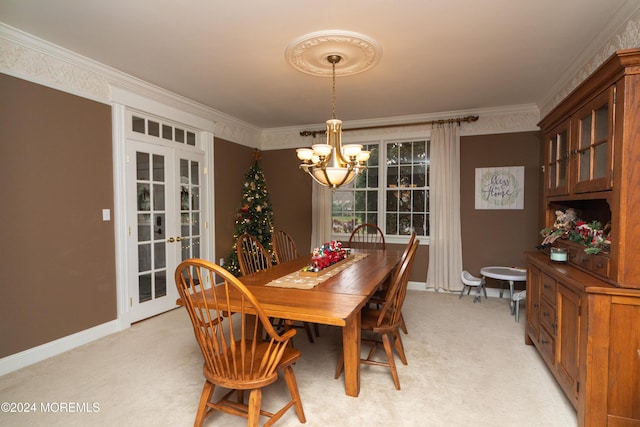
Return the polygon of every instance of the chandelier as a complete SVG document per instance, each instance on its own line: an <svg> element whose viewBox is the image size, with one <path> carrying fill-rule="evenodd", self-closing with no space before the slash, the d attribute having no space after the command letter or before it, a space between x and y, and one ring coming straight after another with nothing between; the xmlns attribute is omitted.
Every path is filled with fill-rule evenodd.
<svg viewBox="0 0 640 427"><path fill-rule="evenodd" d="M341 141L342 129L342 121L336 118L336 89L335 80L336 76L335 67L341 61L342 57L336 54L331 54L325 58L332 65L332 118L326 121L326 143L315 144L310 148L300 148L296 150L298 159L302 161L300 168L311 176L317 182L334 190L351 182L359 174L366 169L366 163L371 153L362 149L362 145L350 144L343 146Z"/></svg>

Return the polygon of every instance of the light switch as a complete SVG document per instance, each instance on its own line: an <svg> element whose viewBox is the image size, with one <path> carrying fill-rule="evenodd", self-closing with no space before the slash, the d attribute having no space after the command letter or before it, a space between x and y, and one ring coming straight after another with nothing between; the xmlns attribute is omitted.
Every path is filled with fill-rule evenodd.
<svg viewBox="0 0 640 427"><path fill-rule="evenodd" d="M110 221L110 209L103 209L102 212L102 217L103 221Z"/></svg>

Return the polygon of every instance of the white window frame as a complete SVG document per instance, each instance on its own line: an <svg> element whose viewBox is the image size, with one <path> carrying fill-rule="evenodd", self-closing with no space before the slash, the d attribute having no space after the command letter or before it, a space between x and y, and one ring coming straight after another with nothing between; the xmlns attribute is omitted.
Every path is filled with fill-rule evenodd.
<svg viewBox="0 0 640 427"><path fill-rule="evenodd" d="M343 134L343 145L348 144L378 144L379 148L379 164L378 201L378 225L384 232L386 229L386 213L385 194L387 190L387 169L386 165L387 155L386 145L392 143L412 142L423 140L430 144L430 131L418 132L391 134L376 138L371 136L349 137L348 132ZM391 244L404 244L408 243L410 236L389 235L385 234L385 242ZM331 230L330 231L333 240L348 241L350 234L346 233L334 233L333 228L330 223ZM418 236L421 245L429 245L429 236ZM332 203L329 203L329 217L332 218ZM430 187L428 184L426 187L429 192Z"/></svg>

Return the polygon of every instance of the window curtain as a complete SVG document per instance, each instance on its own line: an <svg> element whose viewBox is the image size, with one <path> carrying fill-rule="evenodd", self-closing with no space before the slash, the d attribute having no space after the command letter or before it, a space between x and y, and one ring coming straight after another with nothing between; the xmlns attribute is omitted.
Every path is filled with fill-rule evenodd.
<svg viewBox="0 0 640 427"><path fill-rule="evenodd" d="M323 243L330 241L332 229L331 222L331 190L327 187L321 185L313 180L312 189L312 231L310 252Z"/></svg>
<svg viewBox="0 0 640 427"><path fill-rule="evenodd" d="M426 287L437 290L454 291L459 291L463 288L460 277L462 270L462 252L460 214L460 148L459 125L454 124L440 125L432 129L430 143L429 227L429 260Z"/></svg>

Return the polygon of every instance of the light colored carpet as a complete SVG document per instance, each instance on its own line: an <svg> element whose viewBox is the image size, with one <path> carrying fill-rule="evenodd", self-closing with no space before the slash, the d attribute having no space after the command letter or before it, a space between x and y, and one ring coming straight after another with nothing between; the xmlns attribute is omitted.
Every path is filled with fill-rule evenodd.
<svg viewBox="0 0 640 427"><path fill-rule="evenodd" d="M403 311L410 333L402 337L410 364L404 367L396 357L402 390L396 391L387 368L362 365L361 392L358 398L346 397L342 378L333 378L338 353L341 349L340 329L320 326L320 336L313 345L300 330L294 342L304 353L295 368L308 426L507 426L564 427L578 425L575 412L535 350L524 344L525 309L522 304L520 324L510 315L508 299L488 298L474 304L470 295L458 300L458 295L409 290ZM34 413L0 413L0 426L192 426L203 381L201 370L202 360L186 313L178 309L133 326L129 329L4 376L0 378L0 401L36 404ZM263 407L270 408L283 402L286 388L282 380L264 391ZM244 419L223 414L213 414L204 425L246 426ZM282 426L299 426L295 412L291 410L275 425ZM91 413L61 411L67 402L94 409Z"/></svg>

